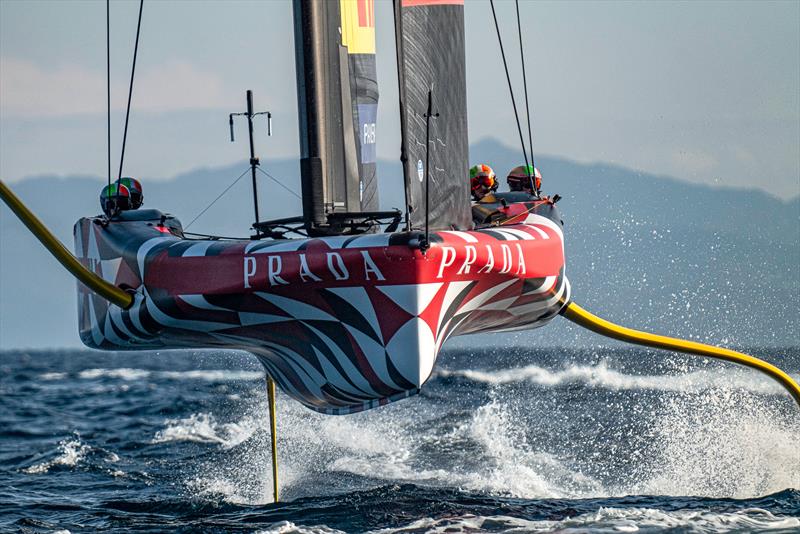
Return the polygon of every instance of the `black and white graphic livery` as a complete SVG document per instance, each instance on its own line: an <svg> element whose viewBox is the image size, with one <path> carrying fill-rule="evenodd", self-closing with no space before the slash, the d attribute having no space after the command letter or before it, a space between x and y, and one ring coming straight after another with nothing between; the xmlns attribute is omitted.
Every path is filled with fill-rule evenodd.
<svg viewBox="0 0 800 534"><path fill-rule="evenodd" d="M245 350L255 354L282 390L313 410L331 414L344 414L371 408L415 394L430 376L439 350L451 335L539 327L554 317L569 300L560 217L552 203L542 202L525 213L521 222L471 231L441 231L431 234L432 247L423 255L413 244L422 236L417 232L267 241L201 240L185 239L178 221L155 210L132 212L103 226L97 218L83 218L75 226L76 253L84 264L106 280L134 293L135 304L124 311L79 285L80 336L89 347L116 350L191 347L225 347Z"/></svg>

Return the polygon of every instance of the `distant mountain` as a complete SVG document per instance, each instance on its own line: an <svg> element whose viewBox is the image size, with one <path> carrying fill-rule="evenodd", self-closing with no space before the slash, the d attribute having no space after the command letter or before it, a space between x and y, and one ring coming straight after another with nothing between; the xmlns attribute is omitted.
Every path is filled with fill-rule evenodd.
<svg viewBox="0 0 800 534"><path fill-rule="evenodd" d="M541 157L536 161L544 176L544 191L562 195L559 205L564 220L569 274L575 300L589 309L627 325L736 345L798 345L800 339L800 197L786 203L761 191L708 187L604 164L579 164L562 158ZM78 346L75 283L4 206L0 210L0 348ZM26 179L12 188L67 245L72 246L72 226L79 217L99 213L98 195L104 181L90 177L43 177ZM198 170L164 181L145 183L145 205L177 215L186 225L248 168L246 162L231 167ZM188 230L246 237L253 218L250 175L246 174L191 226ZM559 318L552 325L537 331L489 336L492 344L569 345L607 342L578 330ZM262 219L301 213L300 199L261 173L259 180ZM516 151L491 140L471 146L471 161L491 164L501 177L521 159ZM403 207L403 189L399 162L380 161L378 166L381 208ZM293 192L300 192L297 161L263 161L264 170ZM448 342L459 345L477 342L473 336Z"/></svg>

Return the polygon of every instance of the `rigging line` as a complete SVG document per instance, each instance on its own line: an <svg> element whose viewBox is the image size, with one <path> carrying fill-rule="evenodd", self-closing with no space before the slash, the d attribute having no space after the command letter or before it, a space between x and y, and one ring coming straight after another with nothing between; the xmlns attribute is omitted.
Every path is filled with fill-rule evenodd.
<svg viewBox="0 0 800 534"><path fill-rule="evenodd" d="M183 231L183 236L190 236L190 239L197 238L204 240L222 240L245 241L250 240L250 237L235 237L223 236L207 234L195 233Z"/></svg>
<svg viewBox="0 0 800 534"><path fill-rule="evenodd" d="M183 230L188 230L189 227L209 209L223 196L243 177L252 170L248 167L248 169L246 170L224 190L205 208L190 222L186 226Z"/></svg>
<svg viewBox="0 0 800 534"><path fill-rule="evenodd" d="M111 181L111 104L110 99L111 95L110 82L110 0L106 0L106 16L107 72L107 168L108 194L110 199L111 193L110 189Z"/></svg>
<svg viewBox="0 0 800 534"><path fill-rule="evenodd" d="M302 200L301 196L287 186L265 171L259 167L256 167L256 170L264 174L269 178L276 182L280 186L293 195L298 198Z"/></svg>
<svg viewBox="0 0 800 534"><path fill-rule="evenodd" d="M527 207L525 211L502 221L495 226L498 226L516 224L523 221L531 213L535 210L537 206L533 205L534 206Z"/></svg>
<svg viewBox="0 0 800 534"><path fill-rule="evenodd" d="M400 121L400 159L403 170L405 226L406 231L411 231L410 201L409 195L411 184L408 167L406 128L406 113L404 92L403 55L402 21L401 4L400 0L393 0L393 17L395 32L395 41L396 61L398 88L399 115Z"/></svg>
<svg viewBox="0 0 800 534"><path fill-rule="evenodd" d="M514 96L513 89L508 68L501 36L497 19L493 0L490 0L490 4L497 34L507 80L510 93L517 126L526 167L529 164L522 131Z"/></svg>
<svg viewBox="0 0 800 534"><path fill-rule="evenodd" d="M525 66L523 41L522 40L521 23L519 11L519 0L515 0L518 31L523 80L528 131L530 155L531 159L531 166L535 168L535 161L533 149L532 136L531 115L529 105L526 71ZM535 180L533 175L529 176L532 189L538 195L539 191L536 185Z"/></svg>
<svg viewBox="0 0 800 534"><path fill-rule="evenodd" d="M142 16L143 4L144 0L140 0L137 28L134 51L131 74L129 89L125 122L122 146L118 176L117 181L121 180L123 167L128 126L134 79L140 32Z"/></svg>

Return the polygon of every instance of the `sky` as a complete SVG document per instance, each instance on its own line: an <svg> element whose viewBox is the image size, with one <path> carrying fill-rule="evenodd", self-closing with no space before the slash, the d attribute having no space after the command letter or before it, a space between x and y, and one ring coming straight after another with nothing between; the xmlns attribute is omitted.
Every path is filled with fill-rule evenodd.
<svg viewBox="0 0 800 534"><path fill-rule="evenodd" d="M800 2L522 2L520 6L533 119L535 152L586 162L604 162L699 183L758 188L785 199L800 195ZM262 160L298 156L298 143L291 5L289 1L145 1L126 156L125 172L147 180L166 179L188 170L226 165L247 158L246 134L241 124L237 143L230 143L226 115L243 110L245 89L254 90L256 107L274 114L274 135L267 139L265 124L258 129L257 146ZM100 1L0 0L0 177L11 183L38 174L106 176L105 3ZM512 147L518 146L517 133L488 0L466 0L469 141L492 137ZM381 94L378 130L378 157L395 160L400 155L392 3L378 0L376 7L378 72ZM136 24L138 1L111 1L112 53L112 145L117 167ZM523 94L513 2L500 0L496 4L518 98Z"/></svg>

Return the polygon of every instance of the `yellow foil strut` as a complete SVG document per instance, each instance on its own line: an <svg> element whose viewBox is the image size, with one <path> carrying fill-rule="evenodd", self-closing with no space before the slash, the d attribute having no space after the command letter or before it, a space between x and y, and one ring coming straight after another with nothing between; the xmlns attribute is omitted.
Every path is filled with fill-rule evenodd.
<svg viewBox="0 0 800 534"><path fill-rule="evenodd" d="M705 344L639 331L614 324L590 313L571 301L561 313L569 320L583 327L602 335L630 343L720 359L750 367L764 373L778 382L790 393L800 407L800 386L786 373L780 369L762 360L746 354Z"/></svg>
<svg viewBox="0 0 800 534"><path fill-rule="evenodd" d="M45 226L0 179L0 197L53 256L76 278L95 293L124 309L129 308L133 302L133 296L115 285L108 282L81 264L78 260Z"/></svg>
<svg viewBox="0 0 800 534"><path fill-rule="evenodd" d="M267 384L269 408L271 443L272 464L273 482L273 494L275 503L279 502L278 483L278 464L277 449L276 406L275 383L271 376L267 376Z"/></svg>

